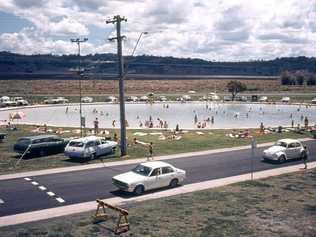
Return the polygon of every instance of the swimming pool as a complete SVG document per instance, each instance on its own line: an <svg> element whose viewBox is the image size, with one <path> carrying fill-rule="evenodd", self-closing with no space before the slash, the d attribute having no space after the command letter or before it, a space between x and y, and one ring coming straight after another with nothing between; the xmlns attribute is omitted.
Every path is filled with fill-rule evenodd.
<svg viewBox="0 0 316 237"><path fill-rule="evenodd" d="M277 104L279 105L269 104L228 103L216 102L192 102L190 103L157 103L153 104L137 103L126 103L126 119L130 128L145 128L145 124L152 122L153 127L158 127L166 121L168 128L175 128L178 123L180 128L188 129L197 128L198 124L203 125L207 128L259 128L261 121L265 127L271 126L290 126L293 120L296 127L298 123L303 126L305 117L309 119L309 124L316 124L316 107L312 106ZM42 106L27 108L18 108L0 111L0 120L8 120L9 114L15 111L23 111L26 115L24 118L18 121L19 123L36 124L43 125L43 124L66 127L80 127L79 110L79 104L70 104L72 105ZM113 128L111 127L119 128L119 104L101 103L95 104L82 104L82 112L86 122L86 127L93 127L93 121L98 118L100 128Z"/></svg>

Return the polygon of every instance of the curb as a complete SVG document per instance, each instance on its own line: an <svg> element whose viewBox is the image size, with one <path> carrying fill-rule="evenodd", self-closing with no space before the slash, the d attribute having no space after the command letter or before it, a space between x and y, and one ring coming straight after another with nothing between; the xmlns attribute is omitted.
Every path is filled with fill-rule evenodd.
<svg viewBox="0 0 316 237"><path fill-rule="evenodd" d="M161 198L204 190L227 185L251 180L251 174L248 173L240 175L234 176L212 180L181 186L177 188L167 190L132 198L126 199L120 197L116 197L102 200L113 205L123 205ZM95 201L88 202L53 208L30 212L7 216L0 217L0 227L8 226L54 218L89 211L95 210L97 205ZM253 173L254 180L281 175L282 174L304 171L302 168L302 164L285 167L272 169ZM316 168L316 162L308 162L309 169Z"/></svg>
<svg viewBox="0 0 316 237"><path fill-rule="evenodd" d="M24 172L5 175L0 175L0 181L19 178L39 176L42 175L54 174L67 172L80 171L91 169L101 168L108 167L123 165L136 164L146 162L148 158L140 158L138 159L132 159L124 161L120 161L108 162L96 164L91 164L79 166L75 166L60 168L47 169L36 171ZM220 153L241 150L246 149L250 149L250 145L244 145L246 146L241 146L229 148L224 148L211 150L183 153L154 157L154 160L159 160L180 159L190 157L215 154ZM274 144L274 142L269 142L267 143L262 143L257 145L257 148L265 147L266 146L270 146ZM315 140L311 138L304 138L302 139L297 139L303 142L308 141Z"/></svg>

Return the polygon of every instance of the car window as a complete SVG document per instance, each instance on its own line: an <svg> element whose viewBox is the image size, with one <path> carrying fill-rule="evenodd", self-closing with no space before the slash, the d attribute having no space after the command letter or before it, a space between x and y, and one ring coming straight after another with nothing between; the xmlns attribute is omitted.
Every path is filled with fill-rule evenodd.
<svg viewBox="0 0 316 237"><path fill-rule="evenodd" d="M106 144L108 142L104 139L102 139L101 142L102 144Z"/></svg>
<svg viewBox="0 0 316 237"><path fill-rule="evenodd" d="M35 139L37 140L33 140L32 144L37 144L42 143L42 139Z"/></svg>
<svg viewBox="0 0 316 237"><path fill-rule="evenodd" d="M18 140L18 142L19 144L28 145L31 143L31 140L29 139L22 138Z"/></svg>
<svg viewBox="0 0 316 237"><path fill-rule="evenodd" d="M40 141L43 142L52 142L53 141L52 138L44 138Z"/></svg>
<svg viewBox="0 0 316 237"><path fill-rule="evenodd" d="M278 146L287 147L287 144L284 142L279 141L275 144Z"/></svg>
<svg viewBox="0 0 316 237"><path fill-rule="evenodd" d="M69 144L69 146L76 147L83 147L84 145L84 143L82 142L75 141L71 141Z"/></svg>
<svg viewBox="0 0 316 237"><path fill-rule="evenodd" d="M153 170L150 176L155 176L160 175L160 168L157 168Z"/></svg>
<svg viewBox="0 0 316 237"><path fill-rule="evenodd" d="M301 147L301 144L299 143L295 143L296 148L297 147Z"/></svg>
<svg viewBox="0 0 316 237"><path fill-rule="evenodd" d="M288 148L295 148L296 147L296 143L290 143L288 146Z"/></svg>
<svg viewBox="0 0 316 237"><path fill-rule="evenodd" d="M144 176L148 176L150 174L151 170L152 169L148 167L140 164L138 165L132 170L133 172Z"/></svg>
<svg viewBox="0 0 316 237"><path fill-rule="evenodd" d="M168 166L167 167L163 167L162 170L162 174L165 174L174 172L175 171L171 168L173 167Z"/></svg>
<svg viewBox="0 0 316 237"><path fill-rule="evenodd" d="M88 148L89 147L93 147L95 144L95 142L93 141L91 141L87 143L85 147Z"/></svg>
<svg viewBox="0 0 316 237"><path fill-rule="evenodd" d="M100 145L101 144L100 140L96 140L95 143L95 145Z"/></svg>

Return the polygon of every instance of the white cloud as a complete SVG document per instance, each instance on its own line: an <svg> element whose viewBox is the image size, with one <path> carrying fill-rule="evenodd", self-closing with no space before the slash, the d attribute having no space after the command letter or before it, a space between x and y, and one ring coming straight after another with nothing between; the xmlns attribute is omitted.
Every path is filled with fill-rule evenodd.
<svg viewBox="0 0 316 237"><path fill-rule="evenodd" d="M90 39L96 35L107 35L115 25L105 25L105 19L118 14L126 17L128 21L122 24L122 32L128 37L124 45L124 54L131 53L141 32L148 31L152 33L143 36L135 54L142 54L184 57L199 57L210 60L239 60L269 58L302 54L308 56L315 56L315 51L313 45L316 39L316 0L191 0L137 0L133 1L121 0L12 0L0 1L0 10L14 15L33 23L34 27L10 34L3 32L0 36L0 50L8 50L21 53L32 53L35 49L40 52L61 54L73 53L73 47L67 38L78 36L86 36ZM108 43L103 39L93 39L86 43L84 53L98 53L115 52L116 45ZM102 31L102 34L94 34L96 30Z"/></svg>

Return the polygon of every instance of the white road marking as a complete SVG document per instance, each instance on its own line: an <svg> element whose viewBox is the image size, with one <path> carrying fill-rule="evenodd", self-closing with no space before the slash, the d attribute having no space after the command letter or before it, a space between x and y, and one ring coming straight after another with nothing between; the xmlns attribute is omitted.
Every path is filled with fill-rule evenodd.
<svg viewBox="0 0 316 237"><path fill-rule="evenodd" d="M51 196L55 196L55 193L51 192L47 192L48 195Z"/></svg>
<svg viewBox="0 0 316 237"><path fill-rule="evenodd" d="M31 179L29 178L23 178L27 181L31 181Z"/></svg>
<svg viewBox="0 0 316 237"><path fill-rule="evenodd" d="M0 200L0 204L4 204L4 202L1 198Z"/></svg>
<svg viewBox="0 0 316 237"><path fill-rule="evenodd" d="M61 198L56 198L57 201L61 203L64 203L66 201Z"/></svg>
<svg viewBox="0 0 316 237"><path fill-rule="evenodd" d="M30 183L34 184L32 185L38 186L36 185L40 184L34 181Z"/></svg>
<svg viewBox="0 0 316 237"><path fill-rule="evenodd" d="M39 189L45 191L43 190L47 190L47 188L43 186L39 186Z"/></svg>

